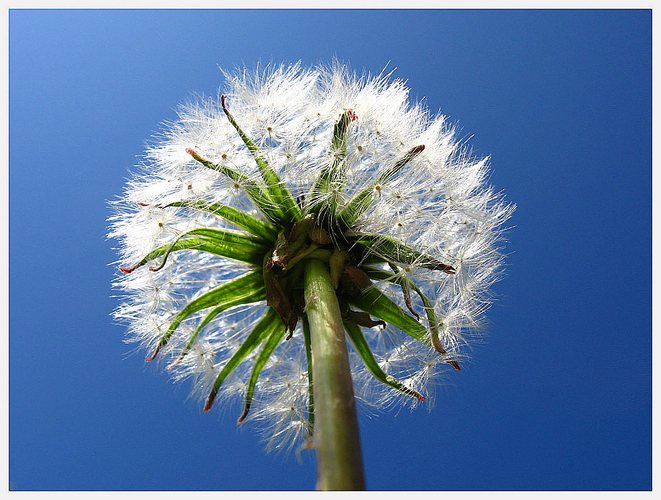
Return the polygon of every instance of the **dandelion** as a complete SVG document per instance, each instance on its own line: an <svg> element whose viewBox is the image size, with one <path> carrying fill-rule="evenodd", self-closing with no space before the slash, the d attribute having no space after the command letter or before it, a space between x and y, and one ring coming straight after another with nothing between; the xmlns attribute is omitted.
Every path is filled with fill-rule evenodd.
<svg viewBox="0 0 661 500"><path fill-rule="evenodd" d="M317 453L319 489L362 489L364 484L354 401L378 409L400 404L430 404L438 379L462 368L468 346L479 334L481 322L491 299L488 290L500 274L502 258L498 244L513 207L487 184L488 160L475 158L443 116L433 116L419 103L409 103L406 83L387 74L357 76L341 66L305 68L296 64L224 74L228 88L218 99L200 98L182 106L177 117L147 150L140 172L130 179L123 195L114 205L110 235L120 241L120 266L116 284L125 297L114 316L128 324L128 340L146 350L146 361L162 362L175 380L192 379L193 392L204 400L204 411L243 403L237 422L259 421L269 449L284 450L308 440Z"/></svg>

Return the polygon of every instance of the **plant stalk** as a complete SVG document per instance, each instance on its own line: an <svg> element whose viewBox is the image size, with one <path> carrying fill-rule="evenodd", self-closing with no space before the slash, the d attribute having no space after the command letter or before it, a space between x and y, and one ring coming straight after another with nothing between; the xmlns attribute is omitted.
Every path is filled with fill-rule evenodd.
<svg viewBox="0 0 661 500"><path fill-rule="evenodd" d="M311 259L305 262L305 294L306 312L310 327L313 375L314 410L315 418L313 442L317 453L317 490L361 490L365 489L358 427L351 374L341 313L335 292L326 264L316 259Z"/></svg>

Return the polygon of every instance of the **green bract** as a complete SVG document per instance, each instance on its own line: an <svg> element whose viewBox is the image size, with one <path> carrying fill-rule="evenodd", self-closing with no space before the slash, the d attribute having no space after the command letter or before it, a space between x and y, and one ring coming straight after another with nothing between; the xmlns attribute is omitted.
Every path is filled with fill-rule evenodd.
<svg viewBox="0 0 661 500"><path fill-rule="evenodd" d="M125 274L153 261L150 270L156 272L164 268L170 254L181 251L200 251L239 261L250 266L245 274L222 284L192 300L180 310L158 342L148 361L153 360L168 342L181 323L195 313L206 311L171 367L176 365L189 354L200 333L217 315L232 307L266 300L268 307L261 318L219 372L206 401L205 412L210 409L223 382L251 353L258 350L247 385L244 408L239 423L248 415L260 373L278 345L292 334L301 320L308 366L309 400L308 417L311 428L313 421L312 362L310 337L302 279L304 261L314 258L325 263L340 307L346 333L371 374L382 383L419 400L424 400L424 396L386 373L376 360L361 329L390 324L420 342L435 348L444 362L459 370L459 363L450 357L439 339L439 323L430 300L411 279L401 272L399 266L413 266L450 274L454 273L453 267L390 236L359 231L355 226L386 184L393 181L401 170L425 148L418 144L379 174L373 184L362 189L346 202L342 202L348 165L347 146L356 114L349 108L338 116L328 148L329 162L321 171L305 199L297 200L282 182L256 143L246 134L230 112L224 95L221 100L223 111L254 159L261 178L256 181L214 159L207 159L193 149L186 150L201 166L221 172L243 190L263 216L263 220L229 206L200 200L178 201L159 207L163 209L185 207L219 217L235 226L236 230L201 227L190 230L151 251L133 266L120 268ZM379 282L400 285L408 313L375 286ZM420 298L429 327L422 325L410 299L412 291Z"/></svg>

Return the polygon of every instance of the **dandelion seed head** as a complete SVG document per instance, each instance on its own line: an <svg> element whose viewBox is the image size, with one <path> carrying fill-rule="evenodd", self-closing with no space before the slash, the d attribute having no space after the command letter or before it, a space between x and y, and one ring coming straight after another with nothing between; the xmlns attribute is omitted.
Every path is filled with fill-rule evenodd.
<svg viewBox="0 0 661 500"><path fill-rule="evenodd" d="M135 267L145 256L200 227L247 235L247 231L209 210L199 210L199 203L236 208L267 226L271 222L248 195L247 186L264 182L255 158L223 110L225 105L298 203L347 206L360 194L369 190L371 202L351 224L350 230L383 238L382 244L366 249L361 267L370 257L392 259L386 244L391 237L415 250L421 257L398 263L396 272L382 262L371 266L377 271L394 276L373 285L405 312L413 308L427 335L415 340L394 326L363 328L364 336L377 364L387 376L426 396L423 403L377 380L355 349L350 354L356 396L362 405L376 412L390 407L432 404L436 387L448 375L450 360L465 360L471 344L481 338L485 313L494 298L489 291L502 274L504 225L515 208L487 184L490 158L476 158L444 115L433 116L421 103L411 103L405 82L389 73L357 75L339 63L306 69L299 63L223 71L226 86L217 97L196 96L180 106L176 118L155 135L120 198L112 203L109 236L119 242L119 263L126 273L118 275L114 284L124 297L113 316L127 325L127 342L141 346L149 355L158 349L161 362L175 381L189 380L195 398L206 399L217 378L258 325L268 307L265 298L227 307L198 329L211 310L206 308L190 314L162 341L179 313L188 305L222 284L247 274L255 267L226 256L199 251L201 245L161 253L147 264ZM263 434L268 450L290 450L310 433L308 370L303 332L299 322L289 340L282 340L264 363L255 386L250 417ZM260 361L258 348L245 354L218 389L219 407L232 408L245 397L253 369ZM341 155L347 172L342 179L332 177L327 190L312 193L316 181ZM420 295L429 296L437 324L437 337L447 353L440 355L432 345L433 325ZM334 127L345 113L350 127L345 143L333 150ZM426 255L450 267L452 272L430 269ZM401 280L416 284L420 293L410 290L406 300ZM340 223L339 212L327 216L329 229ZM328 229L330 244L341 242L344 236ZM216 168L203 168L200 158L208 159ZM228 176L223 168L239 173L241 178ZM392 168L403 158L408 158L403 167ZM391 168L388 178L379 177Z"/></svg>

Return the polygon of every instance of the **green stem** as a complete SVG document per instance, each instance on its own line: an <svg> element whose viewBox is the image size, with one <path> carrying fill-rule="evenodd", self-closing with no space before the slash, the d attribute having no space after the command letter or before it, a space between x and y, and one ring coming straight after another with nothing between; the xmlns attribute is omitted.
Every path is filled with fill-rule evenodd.
<svg viewBox="0 0 661 500"><path fill-rule="evenodd" d="M310 328L312 354L315 424L313 441L317 452L318 490L364 490L364 484L362 460L352 381L341 312L326 265L319 260L311 259L305 262L305 293L306 313Z"/></svg>

